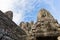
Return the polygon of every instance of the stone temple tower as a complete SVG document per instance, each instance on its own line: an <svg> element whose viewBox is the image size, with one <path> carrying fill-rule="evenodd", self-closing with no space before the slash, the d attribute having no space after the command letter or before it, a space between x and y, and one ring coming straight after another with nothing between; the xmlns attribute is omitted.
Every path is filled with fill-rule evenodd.
<svg viewBox="0 0 60 40"><path fill-rule="evenodd" d="M26 22L21 22L20 25L21 28L26 32L27 36L27 40L57 40L57 39L60 35L60 25L57 21L50 13L50 12L45 9L41 9L38 14L37 16L37 20L34 24L33 21L29 23L30 22L24 23ZM22 25L22 26L21 27L21 25ZM26 25L27 25L27 26L26 27ZM26 31L26 29L27 29L27 30Z"/></svg>
<svg viewBox="0 0 60 40"><path fill-rule="evenodd" d="M46 18L54 19L52 15L45 9L41 9L38 14L37 17L37 21L41 21L39 20Z"/></svg>
<svg viewBox="0 0 60 40"><path fill-rule="evenodd" d="M5 12L5 14L6 15L12 20L13 18L13 12L12 11L9 11Z"/></svg>
<svg viewBox="0 0 60 40"><path fill-rule="evenodd" d="M37 17L37 21L34 27L36 27L36 31L35 34L36 40L46 40L44 39L48 40L57 40L57 37L60 36L60 26L56 19L50 14L50 12L45 9L41 9L38 14ZM48 38L49 38L50 39L48 39Z"/></svg>

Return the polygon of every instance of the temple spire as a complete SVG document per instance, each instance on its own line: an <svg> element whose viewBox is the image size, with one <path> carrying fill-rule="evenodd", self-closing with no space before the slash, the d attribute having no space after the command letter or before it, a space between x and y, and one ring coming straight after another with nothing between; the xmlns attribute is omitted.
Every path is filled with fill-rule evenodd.
<svg viewBox="0 0 60 40"><path fill-rule="evenodd" d="M43 18L50 18L54 19L52 15L49 13L51 12L49 12L45 9L44 8L40 10L37 17L37 21L39 21Z"/></svg>

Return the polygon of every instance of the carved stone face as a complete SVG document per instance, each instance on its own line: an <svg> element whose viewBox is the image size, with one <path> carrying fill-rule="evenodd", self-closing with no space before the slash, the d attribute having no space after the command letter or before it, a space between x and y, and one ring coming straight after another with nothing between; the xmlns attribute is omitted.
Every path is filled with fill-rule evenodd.
<svg viewBox="0 0 60 40"><path fill-rule="evenodd" d="M37 17L37 21L41 21L40 20L45 18L49 18L53 19L53 17L47 10L43 9L41 9L41 12L40 10Z"/></svg>
<svg viewBox="0 0 60 40"><path fill-rule="evenodd" d="M41 17L46 17L46 13L44 12L43 12Z"/></svg>
<svg viewBox="0 0 60 40"><path fill-rule="evenodd" d="M11 19L13 19L13 12L12 11L9 11L5 12L5 14L6 15Z"/></svg>

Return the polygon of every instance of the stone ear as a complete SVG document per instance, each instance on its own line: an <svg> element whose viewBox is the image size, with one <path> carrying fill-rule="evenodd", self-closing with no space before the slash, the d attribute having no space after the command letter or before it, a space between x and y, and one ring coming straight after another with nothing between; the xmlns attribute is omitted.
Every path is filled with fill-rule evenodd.
<svg viewBox="0 0 60 40"><path fill-rule="evenodd" d="M12 11L9 11L5 12L5 14L6 15L12 20L13 18L13 12Z"/></svg>

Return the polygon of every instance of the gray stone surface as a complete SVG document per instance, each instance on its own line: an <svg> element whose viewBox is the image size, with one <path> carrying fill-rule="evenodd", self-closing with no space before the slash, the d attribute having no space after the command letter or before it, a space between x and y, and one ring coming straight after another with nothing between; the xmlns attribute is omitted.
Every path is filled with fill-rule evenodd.
<svg viewBox="0 0 60 40"><path fill-rule="evenodd" d="M26 35L25 31L24 31L18 26L6 15L1 11L0 12L0 40L26 40Z"/></svg>
<svg viewBox="0 0 60 40"><path fill-rule="evenodd" d="M5 14L6 15L11 19L13 19L13 12L12 11L9 11L5 12Z"/></svg>

